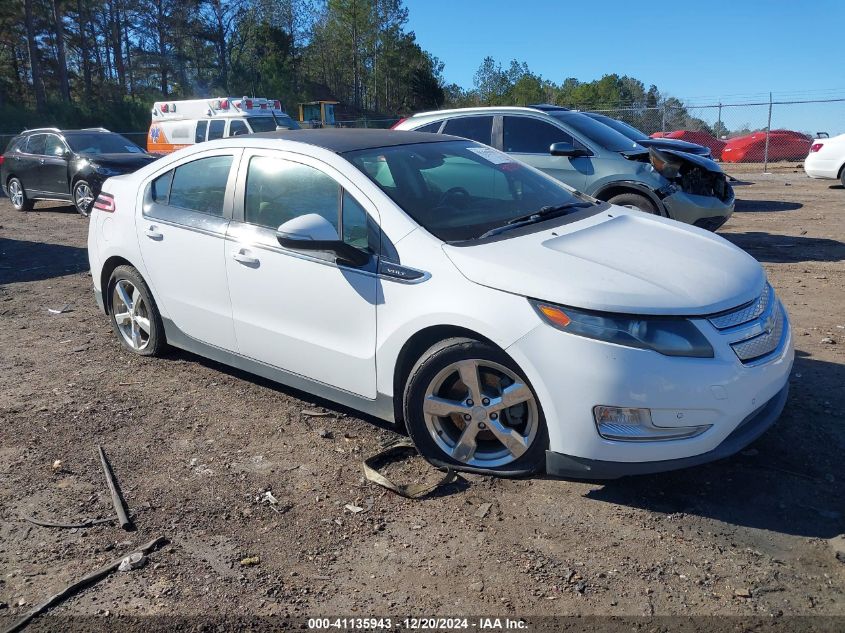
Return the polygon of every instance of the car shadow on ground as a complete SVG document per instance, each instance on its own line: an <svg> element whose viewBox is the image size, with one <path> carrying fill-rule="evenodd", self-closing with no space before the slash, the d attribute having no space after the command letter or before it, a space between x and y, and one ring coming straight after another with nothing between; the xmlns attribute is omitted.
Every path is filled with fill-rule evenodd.
<svg viewBox="0 0 845 633"><path fill-rule="evenodd" d="M0 237L0 284L36 281L87 271L89 267L87 249L57 244L25 241Z"/></svg>
<svg viewBox="0 0 845 633"><path fill-rule="evenodd" d="M750 200L736 199L735 204L735 212L771 212L792 211L797 210L802 208L804 204L793 202L763 200Z"/></svg>
<svg viewBox="0 0 845 633"><path fill-rule="evenodd" d="M34 207L30 210L21 213L35 214L42 213L53 213L74 214L79 215L75 207L71 203L53 202L36 202ZM84 219L80 214L80 220Z"/></svg>
<svg viewBox="0 0 845 633"><path fill-rule="evenodd" d="M791 381L791 397L779 421L759 439L737 455L714 463L680 471L601 482L603 486L587 493L587 498L667 514L685 513L713 519L729 524L806 537L831 538L845 531L845 506L842 502L842 486L845 481L845 464L841 458L845 447L845 397L839 391L831 392L831 386L845 384L845 365L820 361L799 353Z"/></svg>
<svg viewBox="0 0 845 633"><path fill-rule="evenodd" d="M840 261L845 260L845 244L836 240L825 238L816 238L797 236L775 235L763 232L748 232L746 233L720 233L721 236L746 251L761 262L776 263L791 263L805 261Z"/></svg>

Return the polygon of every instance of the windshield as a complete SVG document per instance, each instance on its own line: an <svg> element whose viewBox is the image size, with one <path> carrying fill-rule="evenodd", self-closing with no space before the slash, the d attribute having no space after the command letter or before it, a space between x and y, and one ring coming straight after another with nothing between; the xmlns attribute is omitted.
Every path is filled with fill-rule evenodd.
<svg viewBox="0 0 845 633"><path fill-rule="evenodd" d="M247 117L247 120L254 133L276 131L276 122L274 116L263 116L261 117Z"/></svg>
<svg viewBox="0 0 845 633"><path fill-rule="evenodd" d="M289 116L285 114L276 114L275 117L276 121L276 125L289 129L300 129L300 125Z"/></svg>
<svg viewBox="0 0 845 633"><path fill-rule="evenodd" d="M646 151L644 148L626 136L602 123L582 113L572 112L560 112L550 111L549 114L606 149L615 152Z"/></svg>
<svg viewBox="0 0 845 633"><path fill-rule="evenodd" d="M644 133L630 125L624 122L604 115L592 114L587 114L592 118L612 128L632 140L636 141L645 140L649 140L649 137Z"/></svg>
<svg viewBox="0 0 845 633"><path fill-rule="evenodd" d="M558 182L535 171L498 150L469 141L446 141L361 150L347 153L346 157L375 183L417 222L441 240L450 242L478 238L489 230L546 207L582 202L589 200Z"/></svg>
<svg viewBox="0 0 845 633"><path fill-rule="evenodd" d="M142 149L124 137L114 133L70 133L65 136L66 140L74 152L88 154L142 153L145 153Z"/></svg>

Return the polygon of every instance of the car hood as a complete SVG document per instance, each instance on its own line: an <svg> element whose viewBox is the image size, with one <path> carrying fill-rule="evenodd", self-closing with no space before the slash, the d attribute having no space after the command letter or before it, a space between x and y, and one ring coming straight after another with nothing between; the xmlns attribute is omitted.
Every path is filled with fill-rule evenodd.
<svg viewBox="0 0 845 633"><path fill-rule="evenodd" d="M80 154L80 156L86 159L90 162L99 166L131 171L147 165L157 159L158 157L149 154L133 153L108 153L104 154Z"/></svg>
<svg viewBox="0 0 845 633"><path fill-rule="evenodd" d="M674 150L691 154L706 156L710 154L711 150L704 146L677 139L657 138L649 138L636 141L641 145L648 147L655 147L662 150Z"/></svg>
<svg viewBox="0 0 845 633"><path fill-rule="evenodd" d="M469 246L444 245L444 252L466 278L480 285L528 297L580 308L629 314L698 315L712 314L749 302L760 294L765 282L763 269L756 260L724 239L702 229L612 206L608 211L570 224L522 235Z"/></svg>

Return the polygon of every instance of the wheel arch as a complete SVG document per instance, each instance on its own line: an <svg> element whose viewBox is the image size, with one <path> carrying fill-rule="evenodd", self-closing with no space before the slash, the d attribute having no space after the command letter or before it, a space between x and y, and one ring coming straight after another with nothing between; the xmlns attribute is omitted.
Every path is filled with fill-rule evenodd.
<svg viewBox="0 0 845 633"><path fill-rule="evenodd" d="M103 296L103 301L105 313L109 315L109 300L107 296L108 284L111 276L115 269L123 265L130 266L136 270L141 271L133 263L123 257L114 255L106 260L102 267L100 275L100 290Z"/></svg>
<svg viewBox="0 0 845 633"><path fill-rule="evenodd" d="M469 338L483 342L501 349L501 347L489 338L469 328L449 324L426 327L416 332L405 342L396 358L393 375L393 398L394 418L397 426L404 427L403 403L405 384L414 365L424 352L437 343L450 338ZM507 353L503 348L503 352Z"/></svg>
<svg viewBox="0 0 845 633"><path fill-rule="evenodd" d="M644 185L633 181L614 181L603 185L595 193L591 194L595 198L606 201L615 196L620 194L627 193L642 195L650 200L658 211L663 216L668 217L665 206L657 195L651 189Z"/></svg>

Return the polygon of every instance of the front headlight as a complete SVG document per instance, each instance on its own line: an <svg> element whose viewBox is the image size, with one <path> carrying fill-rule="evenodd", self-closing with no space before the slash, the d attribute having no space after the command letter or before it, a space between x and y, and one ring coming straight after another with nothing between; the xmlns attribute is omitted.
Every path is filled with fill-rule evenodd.
<svg viewBox="0 0 845 633"><path fill-rule="evenodd" d="M560 306L530 299L532 305L543 320L556 328L568 333L625 346L652 350L668 356L676 356L710 358L714 357L713 348L696 326L687 319L679 317L667 317L635 316L589 311Z"/></svg>

